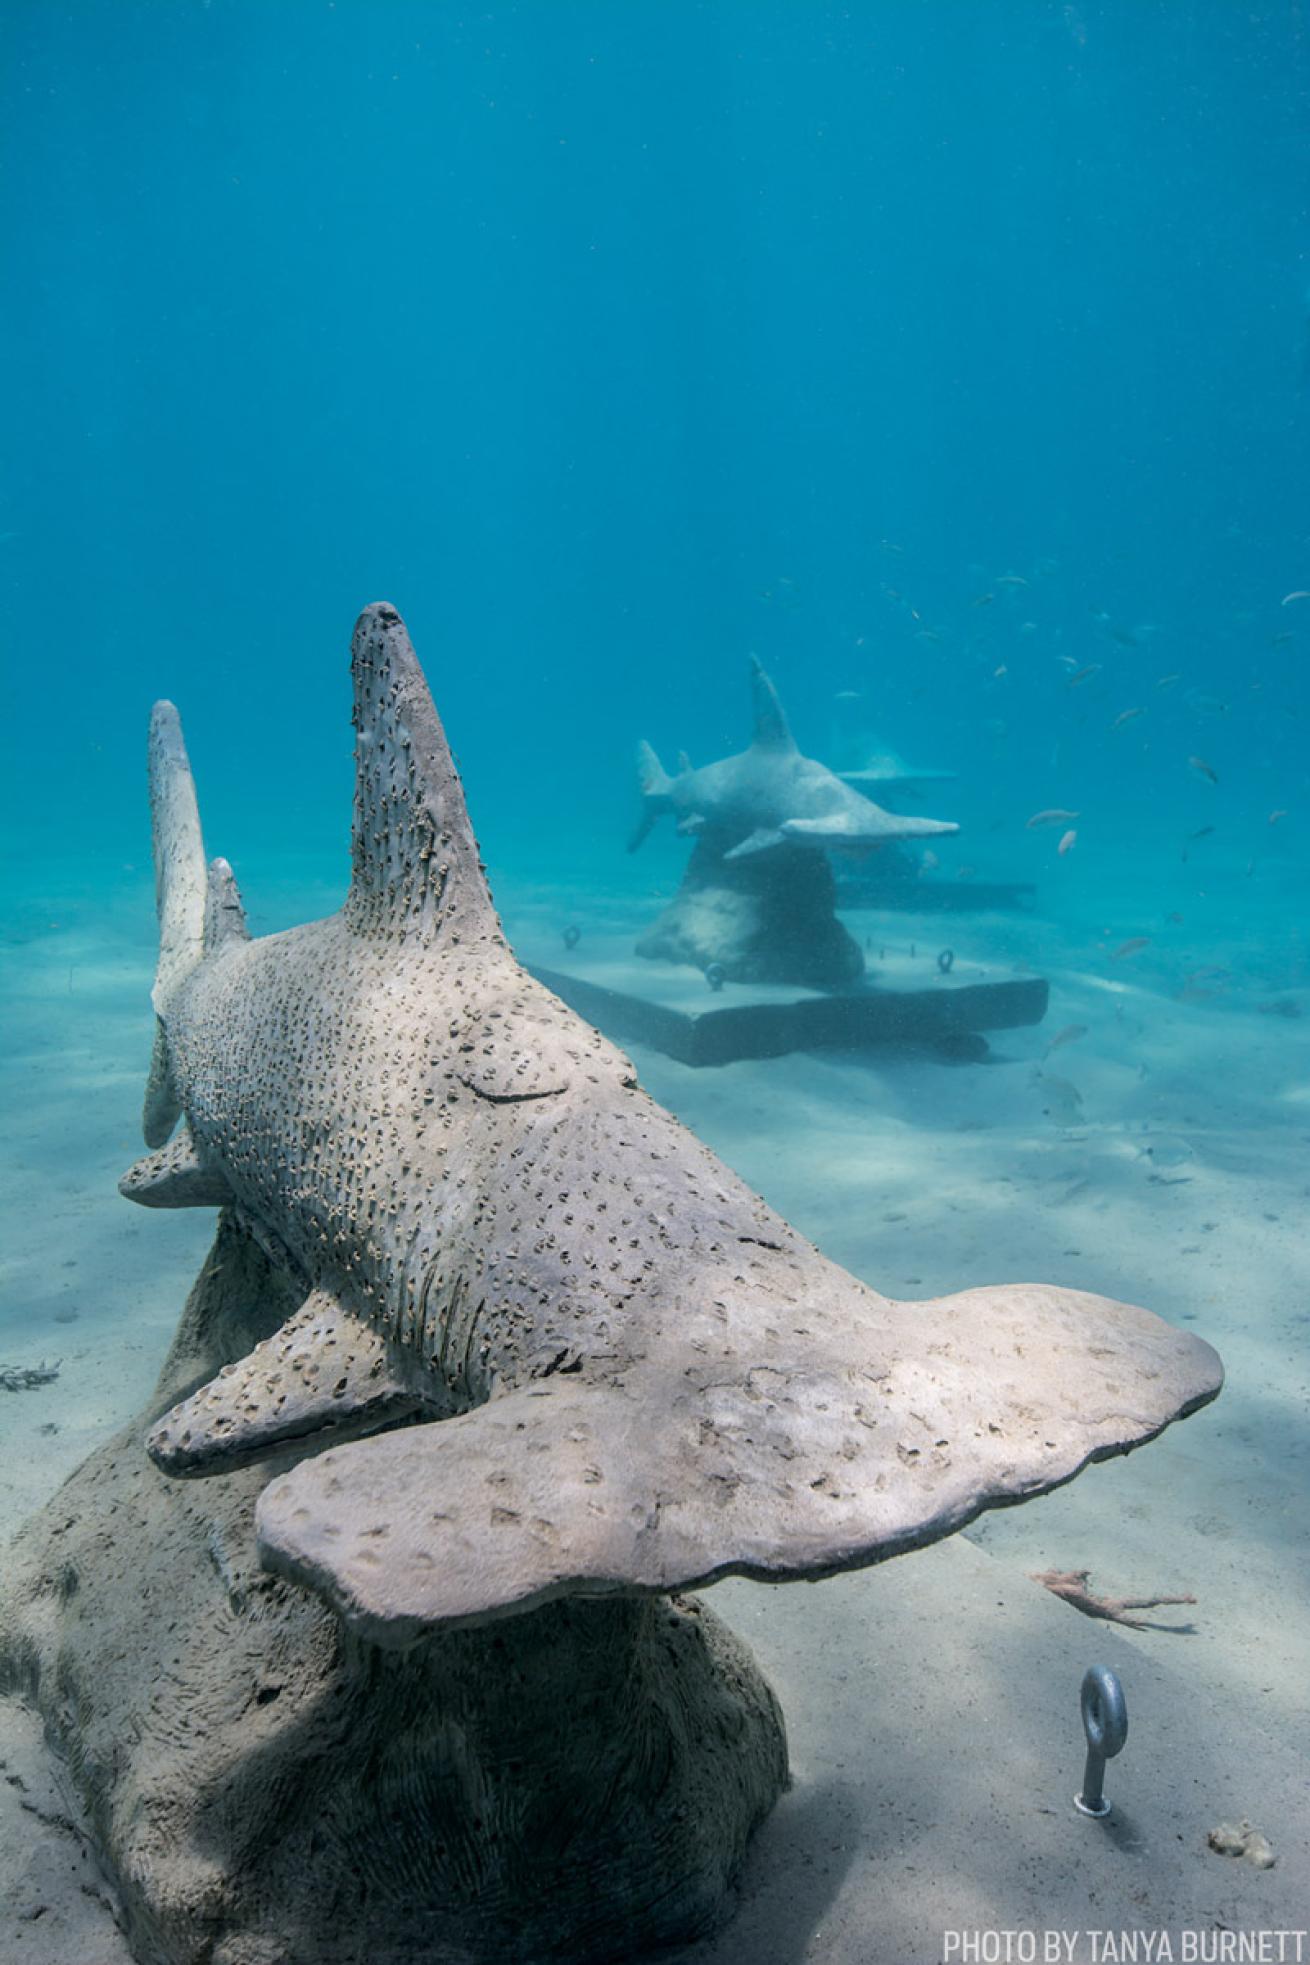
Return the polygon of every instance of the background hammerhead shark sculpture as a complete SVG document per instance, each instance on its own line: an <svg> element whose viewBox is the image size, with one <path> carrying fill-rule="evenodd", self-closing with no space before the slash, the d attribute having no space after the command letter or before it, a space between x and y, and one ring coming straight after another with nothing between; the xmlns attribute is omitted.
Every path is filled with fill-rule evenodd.
<svg viewBox="0 0 1310 1965"><path fill-rule="evenodd" d="M674 813L680 834L717 833L734 841L722 855L727 860L739 859L786 844L849 850L880 846L888 841L955 833L956 823L889 813L856 788L851 774L838 774L798 750L774 686L756 657L750 658L753 717L753 740L747 750L698 769L684 758L677 776L667 774L652 746L643 740L638 747L637 771L643 811L628 848L635 851L664 812Z"/></svg>
<svg viewBox="0 0 1310 1965"><path fill-rule="evenodd" d="M205 867L195 796L176 711L156 707L150 752L160 930L156 1044L144 1116L149 1154L123 1178L123 1192L148 1206L223 1205L294 1287L300 1305L277 1333L165 1414L148 1444L170 1475L217 1473L294 1446L315 1448L262 1492L256 1526L264 1563L319 1592L351 1627L381 1645L404 1647L438 1627L487 1622L568 1594L669 1592L732 1572L774 1581L819 1576L898 1554L957 1530L981 1510L1058 1486L1090 1460L1128 1449L1215 1397L1222 1370L1210 1346L1143 1310L1044 1285L985 1287L931 1302L895 1304L825 1259L639 1088L631 1062L519 968L494 913L449 747L399 615L377 604L361 616L352 645L357 767L351 891L339 914L251 941L227 863Z"/></svg>

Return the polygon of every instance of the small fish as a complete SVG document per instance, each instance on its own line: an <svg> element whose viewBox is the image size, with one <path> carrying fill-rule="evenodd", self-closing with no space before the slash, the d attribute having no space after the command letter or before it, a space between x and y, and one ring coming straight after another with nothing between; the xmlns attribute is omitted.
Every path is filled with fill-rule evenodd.
<svg viewBox="0 0 1310 1965"><path fill-rule="evenodd" d="M1155 686L1158 689L1164 689L1173 686L1182 679L1181 672L1173 672L1157 679Z"/></svg>
<svg viewBox="0 0 1310 1965"><path fill-rule="evenodd" d="M1058 662L1070 670L1075 670L1078 666L1076 658L1066 654L1062 654L1057 657Z"/></svg>
<svg viewBox="0 0 1310 1965"><path fill-rule="evenodd" d="M1074 688L1101 672L1102 665L1098 663L1092 663L1078 669L1068 677L1067 687Z"/></svg>
<svg viewBox="0 0 1310 1965"><path fill-rule="evenodd" d="M1036 813L1027 821L1025 829L1035 829L1043 826L1068 823L1081 817L1079 812L1060 808L1047 808Z"/></svg>
<svg viewBox="0 0 1310 1965"><path fill-rule="evenodd" d="M1120 728L1144 714L1144 710L1140 706L1123 710L1114 720L1111 726L1112 730Z"/></svg>
<svg viewBox="0 0 1310 1965"><path fill-rule="evenodd" d="M1077 832L1073 828L1064 833L1059 842L1057 849L1058 856L1064 856L1073 849L1077 840Z"/></svg>
<svg viewBox="0 0 1310 1965"><path fill-rule="evenodd" d="M834 700L840 702L857 701L862 699L862 692L846 689L835 693Z"/></svg>
<svg viewBox="0 0 1310 1965"><path fill-rule="evenodd" d="M1088 1027L1078 1024L1072 1024L1063 1028L1050 1039L1043 1055L1047 1057L1066 1044L1076 1041L1087 1035Z"/></svg>
<svg viewBox="0 0 1310 1965"><path fill-rule="evenodd" d="M1188 763L1192 768L1211 783L1217 785L1219 781L1217 773L1210 764L1198 756L1189 756Z"/></svg>
<svg viewBox="0 0 1310 1965"><path fill-rule="evenodd" d="M971 606L976 608L991 604L995 599L995 593L989 591L975 597L971 603Z"/></svg>
<svg viewBox="0 0 1310 1965"><path fill-rule="evenodd" d="M995 585L1006 585L1027 588L1032 584L1024 577L1008 574L997 578Z"/></svg>
<svg viewBox="0 0 1310 1965"><path fill-rule="evenodd" d="M1276 647L1284 646L1294 642L1296 638L1292 631L1285 631L1275 635L1271 639L1271 646Z"/></svg>
<svg viewBox="0 0 1310 1965"><path fill-rule="evenodd" d="M1214 833L1215 829L1214 825L1207 825L1187 835L1189 841L1195 841L1206 837Z"/></svg>
<svg viewBox="0 0 1310 1965"><path fill-rule="evenodd" d="M1169 912L1166 916L1166 922L1173 924L1178 925L1183 923L1185 918L1181 912L1175 910Z"/></svg>
<svg viewBox="0 0 1310 1965"><path fill-rule="evenodd" d="M1139 638L1133 629L1121 624L1112 624L1109 629L1110 637L1124 646L1135 647L1139 646Z"/></svg>
<svg viewBox="0 0 1310 1965"><path fill-rule="evenodd" d="M993 679L998 679L1008 674L1008 665L1002 664L993 671Z"/></svg>
<svg viewBox="0 0 1310 1965"><path fill-rule="evenodd" d="M1268 824L1272 826L1288 816L1288 810L1279 808L1269 813Z"/></svg>
<svg viewBox="0 0 1310 1965"><path fill-rule="evenodd" d="M937 855L927 848L921 855L920 866L925 870L931 871L936 870L940 867L941 863Z"/></svg>
<svg viewBox="0 0 1310 1965"><path fill-rule="evenodd" d="M1111 959L1118 961L1128 958L1148 946L1151 938L1147 936L1136 936L1128 939L1114 950Z"/></svg>
<svg viewBox="0 0 1310 1965"><path fill-rule="evenodd" d="M1082 1117L1083 1098L1078 1088L1067 1079L1040 1071L1034 1074L1034 1082L1045 1098L1044 1113L1060 1124L1070 1126L1078 1124Z"/></svg>
<svg viewBox="0 0 1310 1965"><path fill-rule="evenodd" d="M892 555L901 556L906 552L904 547L883 537L879 543L881 550Z"/></svg>
<svg viewBox="0 0 1310 1965"><path fill-rule="evenodd" d="M1284 607L1294 602L1310 600L1310 590L1294 590L1285 595L1279 604Z"/></svg>
<svg viewBox="0 0 1310 1965"><path fill-rule="evenodd" d="M1185 974L1184 983L1189 986L1205 983L1223 983L1231 979L1231 971L1220 965L1206 965Z"/></svg>

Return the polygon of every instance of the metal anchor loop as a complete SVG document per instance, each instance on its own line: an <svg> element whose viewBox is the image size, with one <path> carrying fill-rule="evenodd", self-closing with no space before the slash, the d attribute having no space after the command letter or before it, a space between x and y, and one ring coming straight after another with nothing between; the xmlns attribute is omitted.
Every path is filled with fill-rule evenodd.
<svg viewBox="0 0 1310 1965"><path fill-rule="evenodd" d="M1119 1753L1125 1744L1128 1728L1127 1706L1121 1683L1114 1671L1102 1666L1088 1668L1082 1682L1080 1699L1082 1723L1088 1746L1081 1793L1074 1797L1074 1806L1084 1815L1103 1820L1111 1811L1111 1804L1102 1794L1105 1762Z"/></svg>

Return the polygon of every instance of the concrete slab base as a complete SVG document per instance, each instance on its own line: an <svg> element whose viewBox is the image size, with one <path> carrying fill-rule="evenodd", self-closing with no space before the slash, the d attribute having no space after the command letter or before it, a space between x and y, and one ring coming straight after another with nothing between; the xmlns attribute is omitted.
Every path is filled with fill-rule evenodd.
<svg viewBox="0 0 1310 1965"><path fill-rule="evenodd" d="M630 936L605 932L580 939L561 962L558 942L519 944L517 954L537 979L615 1042L644 1042L683 1063L701 1067L813 1049L915 1048L951 1061L974 1061L987 1053L984 1032L1040 1023L1047 1009L1048 984L1040 977L1000 977L977 963L956 961L952 951L870 952L870 972L861 988L831 994L788 985L724 983L715 990L696 969L644 961L633 953Z"/></svg>

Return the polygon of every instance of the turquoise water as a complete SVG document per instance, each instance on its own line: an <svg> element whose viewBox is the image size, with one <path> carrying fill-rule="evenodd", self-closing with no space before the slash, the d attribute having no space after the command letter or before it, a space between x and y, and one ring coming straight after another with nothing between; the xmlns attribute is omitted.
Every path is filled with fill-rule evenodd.
<svg viewBox="0 0 1310 1965"><path fill-rule="evenodd" d="M1303 1743L1310 1626L1305 1532L1310 763L1310 18L1298 0L862 0L611 0L462 8L442 0L8 0L0 12L6 439L0 493L6 668L4 981L8 1126L0 1365L61 1359L60 1394L0 1395L0 1530L6 1531L144 1399L211 1228L208 1216L137 1220L113 1190L138 1145L155 937L145 776L145 721L161 695L181 708L209 851L232 860L258 934L331 910L350 875L350 628L371 599L402 610L460 763L474 824L513 940L558 960L563 927L630 942L675 890L689 849L666 822L630 857L637 738L705 765L749 738L748 658L774 676L803 751L846 768L883 749L950 776L894 801L959 824L892 909L848 915L859 940L934 973L939 943L991 976L1047 975L1051 1015L974 1067L827 1053L696 1074L638 1046L642 1079L832 1257L897 1297L1033 1275L1142 1302L1214 1340L1231 1373L1215 1411L1046 1504L987 1519L976 1538L1024 1593L1033 1569L1091 1561L1108 1588L1198 1590L1195 1696L1240 1716L1229 1813L1253 1810L1287 1773L1259 1728ZM826 1643L819 1613L750 1611L792 1712ZM969 907L969 887L1024 886L1023 907ZM1299 1816L1266 1825L1285 1846L1306 1847L1303 1775ZM1171 1902L1181 1916L1211 1906L1183 1880ZM919 904L952 882L960 904L944 917ZM850 1629L869 1622L847 1578Z"/></svg>
<svg viewBox="0 0 1310 1965"><path fill-rule="evenodd" d="M632 742L715 754L741 736L746 652L773 669L806 749L832 747L836 692L854 690L897 748L955 768L973 858L1018 869L1029 841L989 833L1048 804L1083 809L1083 861L1111 844L1165 872L1187 833L1215 824L1204 852L1295 866L1304 849L1307 603L1278 604L1309 581L1310 239L1306 129L1310 42L1296 5L1153 4L544 5L482 9L369 0L51 5L12 0L3 13L8 441L0 524L11 659L8 790L19 835L60 851L141 851L140 732L156 695L179 700L203 788L211 850L341 852L349 773L345 647L359 605L385 596L404 611L457 747L493 868L566 852L605 864L627 827ZM54 696L60 716L56 798L42 726Z"/></svg>

